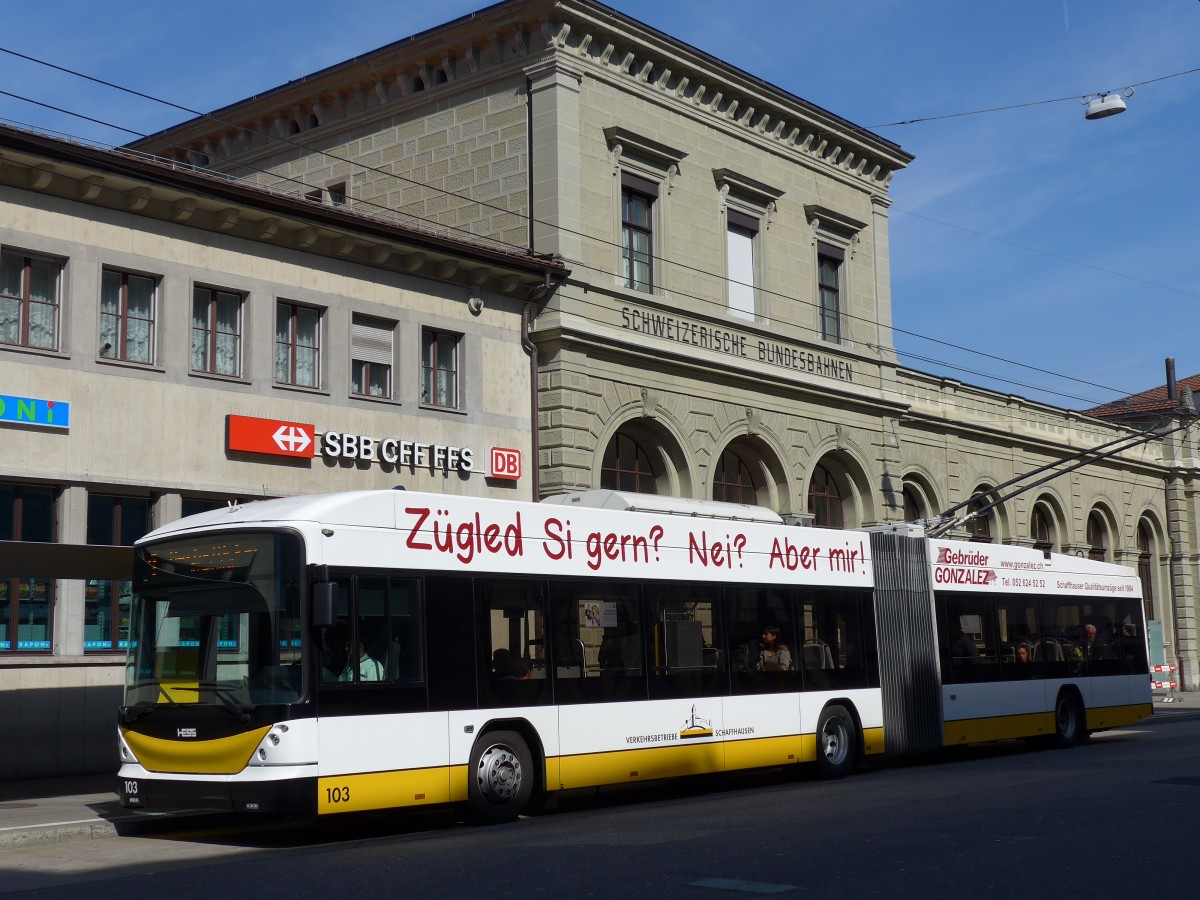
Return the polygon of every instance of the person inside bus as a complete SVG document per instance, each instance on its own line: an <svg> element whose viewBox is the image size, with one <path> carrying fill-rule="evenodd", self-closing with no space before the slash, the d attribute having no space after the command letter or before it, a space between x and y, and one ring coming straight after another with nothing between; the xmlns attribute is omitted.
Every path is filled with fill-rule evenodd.
<svg viewBox="0 0 1200 900"><path fill-rule="evenodd" d="M1098 639L1097 629L1094 624L1086 624L1084 631L1083 656L1087 659L1112 659L1117 658L1110 641Z"/></svg>
<svg viewBox="0 0 1200 900"><path fill-rule="evenodd" d="M780 627L772 624L764 626L761 637L756 667L757 671L789 671L793 668L790 649L780 638Z"/></svg>
<svg viewBox="0 0 1200 900"><path fill-rule="evenodd" d="M358 645L357 664L358 678L359 682L377 682L382 681L382 666L378 661L368 655L364 644L360 641ZM348 641L345 645L347 657L347 664L338 679L339 682L353 682L355 668L350 651L352 647Z"/></svg>
<svg viewBox="0 0 1200 900"><path fill-rule="evenodd" d="M961 626L956 623L952 625L950 650L952 657L958 661L978 660L980 654L975 641L962 630Z"/></svg>
<svg viewBox="0 0 1200 900"><path fill-rule="evenodd" d="M1017 664L1025 664L1029 662L1029 649L1027 645L1023 644L1019 644L1015 649L1014 654L1014 659Z"/></svg>

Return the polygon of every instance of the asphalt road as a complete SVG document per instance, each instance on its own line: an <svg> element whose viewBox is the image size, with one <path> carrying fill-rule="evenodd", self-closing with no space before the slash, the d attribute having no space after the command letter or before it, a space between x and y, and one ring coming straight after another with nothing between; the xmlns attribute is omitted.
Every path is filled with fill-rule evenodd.
<svg viewBox="0 0 1200 900"><path fill-rule="evenodd" d="M1186 716L1095 736L1090 743L1070 751L1033 750L1016 743L991 745L925 759L892 761L835 783L776 772L671 784L658 789L623 789L567 798L558 811L491 828L466 827L449 811L337 817L312 823L220 819L206 822L203 831L181 832L157 828L121 837L0 852L0 895L178 900L218 897L321 898L464 897L712 897L729 896L937 898L1141 897L1151 900L1200 895L1200 870L1191 854L1200 830L1200 720Z"/></svg>

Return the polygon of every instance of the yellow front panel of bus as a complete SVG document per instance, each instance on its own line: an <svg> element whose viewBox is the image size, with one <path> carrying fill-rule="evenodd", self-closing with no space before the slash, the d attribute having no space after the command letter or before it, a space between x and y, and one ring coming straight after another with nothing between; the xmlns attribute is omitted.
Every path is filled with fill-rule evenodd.
<svg viewBox="0 0 1200 900"><path fill-rule="evenodd" d="M154 772L192 774L234 774L245 768L255 750L269 730L270 725L244 733L218 739L203 741L153 738L122 727L122 735L139 762L147 769Z"/></svg>

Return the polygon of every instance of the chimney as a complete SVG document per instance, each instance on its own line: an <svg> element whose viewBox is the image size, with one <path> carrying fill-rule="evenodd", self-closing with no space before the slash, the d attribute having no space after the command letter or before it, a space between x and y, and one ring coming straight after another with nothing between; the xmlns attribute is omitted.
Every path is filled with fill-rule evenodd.
<svg viewBox="0 0 1200 900"><path fill-rule="evenodd" d="M1175 367L1175 358L1168 357L1165 361L1166 369L1166 376L1167 398L1170 402L1177 400L1177 389Z"/></svg>

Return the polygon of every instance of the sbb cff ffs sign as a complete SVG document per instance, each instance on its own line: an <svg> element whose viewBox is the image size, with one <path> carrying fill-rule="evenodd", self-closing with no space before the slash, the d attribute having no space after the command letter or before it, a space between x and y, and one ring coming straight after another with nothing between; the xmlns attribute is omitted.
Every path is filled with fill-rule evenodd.
<svg viewBox="0 0 1200 900"><path fill-rule="evenodd" d="M521 476L521 455L518 450L506 448L492 447L490 454L490 477L508 480L519 480Z"/></svg>
<svg viewBox="0 0 1200 900"><path fill-rule="evenodd" d="M384 465L411 469L428 468L432 471L458 471L469 474L473 469L475 457L470 448L426 443L389 437L385 438L338 432L321 432L312 424L234 415L227 416L227 446L231 451L310 459L317 456L379 462ZM489 452L489 478L518 481L522 475L521 453L517 449L494 447Z"/></svg>

